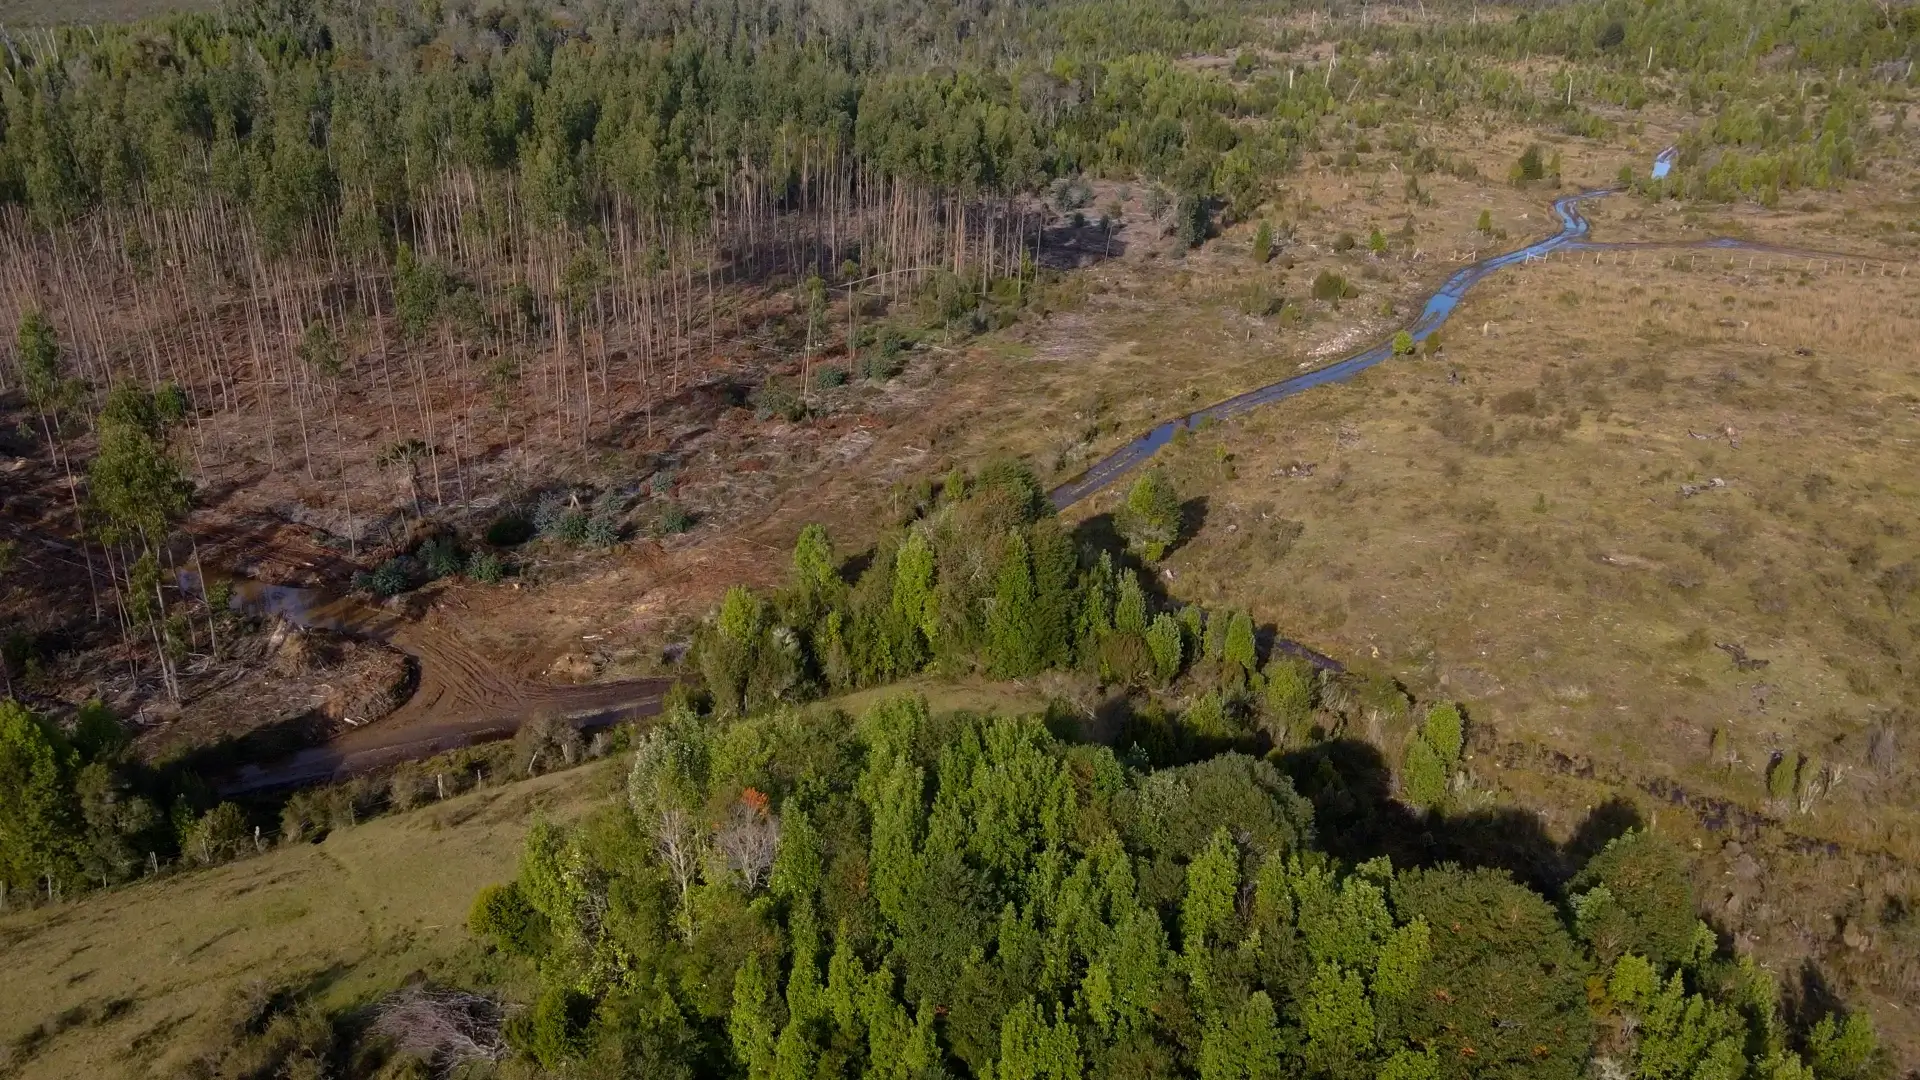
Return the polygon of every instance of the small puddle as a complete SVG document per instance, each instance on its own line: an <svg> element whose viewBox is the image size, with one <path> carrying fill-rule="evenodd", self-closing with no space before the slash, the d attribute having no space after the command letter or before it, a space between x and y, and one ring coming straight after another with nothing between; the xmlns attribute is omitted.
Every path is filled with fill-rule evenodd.
<svg viewBox="0 0 1920 1080"><path fill-rule="evenodd" d="M357 637L386 640L403 620L395 614L350 596L340 596L322 589L277 585L246 578L215 577L231 589L229 608L248 615L279 618L305 629L323 629ZM178 576L178 586L183 592L204 596L199 573L183 569Z"/></svg>

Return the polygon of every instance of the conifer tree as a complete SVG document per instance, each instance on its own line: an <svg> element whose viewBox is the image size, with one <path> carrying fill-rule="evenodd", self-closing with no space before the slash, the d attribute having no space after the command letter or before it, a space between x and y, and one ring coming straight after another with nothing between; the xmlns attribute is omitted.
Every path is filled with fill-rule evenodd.
<svg viewBox="0 0 1920 1080"><path fill-rule="evenodd" d="M1312 687L1305 666L1289 657L1277 656L1265 668L1264 718L1266 730L1277 746L1288 747L1298 745L1305 737L1312 717L1313 703Z"/></svg>
<svg viewBox="0 0 1920 1080"><path fill-rule="evenodd" d="M1434 809L1445 799L1448 771L1438 755L1424 737L1416 735L1407 743L1401 778L1402 793L1410 804L1421 809Z"/></svg>
<svg viewBox="0 0 1920 1080"><path fill-rule="evenodd" d="M906 669L917 669L929 654L939 626L937 599L935 593L935 561L932 549L922 532L915 530L910 533L895 557L891 606L899 649L898 660Z"/></svg>
<svg viewBox="0 0 1920 1080"><path fill-rule="evenodd" d="M1457 704L1449 701L1434 702L1428 709L1422 727L1422 736L1434 750L1442 763L1451 768L1459 763L1464 747L1464 722Z"/></svg>
<svg viewBox="0 0 1920 1080"><path fill-rule="evenodd" d="M776 1040L776 1022L772 1011L773 981L757 953L749 952L736 973L732 998L732 1009L728 1017L728 1028L735 1059L744 1068L750 1080L772 1080L774 1075Z"/></svg>
<svg viewBox="0 0 1920 1080"><path fill-rule="evenodd" d="M164 540L170 523L186 511L192 486L166 451L165 432L168 420L163 411L164 402L151 392L131 385L115 388L102 411L98 425L99 448L89 467L89 499L104 539L110 544L134 544L146 552Z"/></svg>
<svg viewBox="0 0 1920 1080"><path fill-rule="evenodd" d="M1264 1080L1281 1075L1281 1037L1272 1001L1265 991L1256 991L1241 1006L1211 1020L1204 1033L1199 1054L1199 1080Z"/></svg>
<svg viewBox="0 0 1920 1080"><path fill-rule="evenodd" d="M1237 611L1232 614L1228 623L1226 640L1224 644L1224 658L1227 662L1238 666L1243 673L1249 674L1257 669L1257 648L1254 624L1250 616L1245 611Z"/></svg>
<svg viewBox="0 0 1920 1080"><path fill-rule="evenodd" d="M1117 525L1131 548L1148 562L1158 562L1180 538L1182 513L1178 495L1162 473L1156 469L1145 473L1130 487L1123 507L1118 516Z"/></svg>
<svg viewBox="0 0 1920 1080"><path fill-rule="evenodd" d="M179 404L173 394L158 394L128 383L112 390L97 423L98 448L88 467L88 511L100 541L121 553L127 588L119 597L129 624L143 627L151 635L167 692L176 702L181 695L167 641L165 602L159 565L171 527L188 509L192 486L168 452L165 428L178 418Z"/></svg>
<svg viewBox="0 0 1920 1080"><path fill-rule="evenodd" d="M41 413L50 445L54 442L53 426L57 425L60 411L71 408L84 388L79 380L68 377L64 372L58 332L46 315L37 308L22 315L17 334L17 360L25 397Z"/></svg>
<svg viewBox="0 0 1920 1080"><path fill-rule="evenodd" d="M1048 516L1035 522L1028 532L1035 590L1033 635L1040 651L1042 667L1065 668L1072 665L1079 598L1077 590L1078 562L1072 539L1056 517Z"/></svg>
<svg viewBox="0 0 1920 1080"><path fill-rule="evenodd" d="M1038 672L1043 662L1043 650L1037 637L1035 584L1026 538L1017 531L1009 535L997 577L995 593L989 617L989 665L996 675L1009 678L1024 677Z"/></svg>
<svg viewBox="0 0 1920 1080"><path fill-rule="evenodd" d="M1099 649L1108 634L1114 630L1113 613L1115 601L1114 571L1110 555L1103 552L1093 567L1083 576L1076 637L1078 658L1083 665L1091 665L1097 660Z"/></svg>
<svg viewBox="0 0 1920 1080"><path fill-rule="evenodd" d="M1029 998L1009 1011L1002 1022L999 1060L993 1070L994 1080L1082 1080L1083 1068L1078 1038L1072 1026L1064 1021L1049 1024L1036 1002Z"/></svg>
<svg viewBox="0 0 1920 1080"><path fill-rule="evenodd" d="M1376 1021L1363 979L1358 973L1333 964L1322 964L1315 970L1302 1005L1302 1025L1306 1039L1304 1056L1315 1074L1339 1077L1358 1077L1364 1074L1366 1062L1374 1046Z"/></svg>
<svg viewBox="0 0 1920 1080"><path fill-rule="evenodd" d="M746 586L737 585L729 588L713 621L703 627L696 637L695 655L709 690L713 694L716 706L724 712L737 712L746 709L749 687L766 631L765 603Z"/></svg>
<svg viewBox="0 0 1920 1080"><path fill-rule="evenodd" d="M64 885L78 870L81 848L80 823L68 774L71 767L70 753L56 741L41 721L16 701L0 699L0 882L10 891L29 896L37 885Z"/></svg>
<svg viewBox="0 0 1920 1080"><path fill-rule="evenodd" d="M1214 832L1205 849L1188 867L1186 893L1180 908L1181 949L1184 956L1193 959L1203 954L1212 936L1224 928L1234 914L1234 901L1239 885L1239 856L1228 833L1222 828Z"/></svg>
<svg viewBox="0 0 1920 1080"><path fill-rule="evenodd" d="M1207 659L1217 662L1225 661L1231 621L1231 613L1225 610L1215 609L1206 613L1203 651Z"/></svg>
<svg viewBox="0 0 1920 1080"><path fill-rule="evenodd" d="M1136 573L1130 569L1120 571L1118 582L1118 590L1114 612L1114 630L1124 634L1145 634L1148 626L1147 600Z"/></svg>
<svg viewBox="0 0 1920 1080"><path fill-rule="evenodd" d="M1155 617L1146 635L1147 643L1153 657L1156 676L1163 685L1170 682L1179 675L1183 662L1183 632L1177 620L1170 614L1163 612Z"/></svg>
<svg viewBox="0 0 1920 1080"><path fill-rule="evenodd" d="M824 526L814 523L804 527L796 541L792 562L795 584L803 593L827 601L835 600L841 584L832 543Z"/></svg>

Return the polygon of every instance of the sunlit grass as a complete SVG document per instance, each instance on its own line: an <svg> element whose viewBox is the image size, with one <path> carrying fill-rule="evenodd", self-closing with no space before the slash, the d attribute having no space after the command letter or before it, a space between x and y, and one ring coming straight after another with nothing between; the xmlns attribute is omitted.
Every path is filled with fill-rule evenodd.
<svg viewBox="0 0 1920 1080"><path fill-rule="evenodd" d="M50 1032L10 1076L50 1078L171 1075L222 1037L219 1025L228 998L252 984L306 984L322 1005L334 1009L362 1003L400 985L414 972L444 972L471 948L464 921L472 898L481 887L513 876L526 826L537 812L564 818L601 803L623 774L616 765L596 765L473 793L334 833L320 843L284 847L219 868L138 884L0 918L0 1018L0 1039L15 1047L36 1027Z"/></svg>

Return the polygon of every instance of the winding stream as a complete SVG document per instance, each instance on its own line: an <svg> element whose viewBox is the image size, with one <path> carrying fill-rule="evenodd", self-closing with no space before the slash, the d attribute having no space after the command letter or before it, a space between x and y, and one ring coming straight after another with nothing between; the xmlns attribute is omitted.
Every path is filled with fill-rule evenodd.
<svg viewBox="0 0 1920 1080"><path fill-rule="evenodd" d="M1800 257L1863 260L1862 256L1792 248L1728 238L1689 242L1645 242L1599 243L1587 240L1591 228L1579 204L1615 193L1616 189L1601 189L1565 196L1552 203L1561 224L1559 232L1517 250L1483 259L1455 272L1427 299L1419 317L1405 329L1417 345L1432 335L1458 307L1471 288L1496 271L1561 251L1656 250L1740 250ZM1210 421L1221 421L1326 384L1344 381L1394 356L1391 339L1331 364L1248 391L1181 417L1165 421L1098 460L1078 477L1054 489L1048 496L1056 509L1064 509L1084 499L1144 464L1180 431Z"/></svg>
<svg viewBox="0 0 1920 1080"><path fill-rule="evenodd" d="M669 680L633 680L579 687L536 686L501 677L481 659L396 612L320 591L235 580L232 606L258 615L277 616L304 627L323 628L388 643L420 659L423 687L430 676L470 687L456 719L363 728L280 761L244 767L217 786L225 794L327 781L486 740L510 737L531 715L562 716L584 729L658 711ZM1476 284L1499 270L1561 251L1694 250L1739 250L1821 259L1857 260L1863 257L1722 238L1695 242L1592 243L1581 203L1614 193L1611 188L1564 196L1552 204L1561 226L1559 232L1517 250L1480 260L1453 273L1426 300L1419 316L1405 328L1416 344L1424 342L1449 318ZM1396 355L1389 340L1328 365L1248 391L1156 426L1100 459L1078 477L1049 493L1053 505L1061 510L1084 499L1146 463L1181 430L1230 418L1326 384L1344 381ZM1283 639L1275 646L1332 671L1342 669L1335 660Z"/></svg>

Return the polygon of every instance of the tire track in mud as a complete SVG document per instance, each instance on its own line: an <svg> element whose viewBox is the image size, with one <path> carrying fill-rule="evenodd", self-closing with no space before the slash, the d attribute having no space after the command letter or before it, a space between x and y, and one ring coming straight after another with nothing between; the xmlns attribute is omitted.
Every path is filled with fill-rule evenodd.
<svg viewBox="0 0 1920 1080"><path fill-rule="evenodd" d="M583 731L658 712L672 680L637 679L579 686L559 686L515 678L505 665L489 659L458 631L434 616L410 619L394 611L323 592L243 580L234 582L233 606L252 614L277 617L306 628L318 628L388 645L416 659L420 675L413 695L393 714L277 761L244 766L214 784L220 795L233 795L329 782L472 745L512 737L527 721L549 718L563 719Z"/></svg>
<svg viewBox="0 0 1920 1080"><path fill-rule="evenodd" d="M445 709L473 712L517 707L525 703L524 687L503 677L496 668L485 660L455 630L428 626L424 622L403 625L387 639L389 644L416 658L421 667L420 687L399 712L431 715Z"/></svg>

